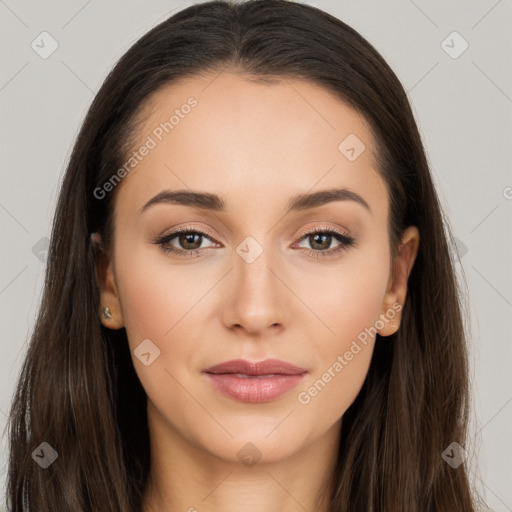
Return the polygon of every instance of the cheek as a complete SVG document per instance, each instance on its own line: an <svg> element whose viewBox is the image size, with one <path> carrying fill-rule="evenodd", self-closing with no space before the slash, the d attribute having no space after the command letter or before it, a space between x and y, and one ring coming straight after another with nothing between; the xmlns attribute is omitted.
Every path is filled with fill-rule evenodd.
<svg viewBox="0 0 512 512"><path fill-rule="evenodd" d="M356 337L367 328L374 326L381 312L389 277L389 260L383 245L378 247L352 252L339 266L327 268L301 279L301 295L307 298L307 302L311 309L324 324L323 334L319 339L329 353L343 349L344 345ZM377 259L372 254L381 254Z"/></svg>
<svg viewBox="0 0 512 512"><path fill-rule="evenodd" d="M139 378L148 395L154 398L165 389L173 388L176 384L170 375L180 378L175 372L172 361L180 361L179 369L187 367L193 353L190 343L179 343L180 329L187 325L187 312L194 311L193 307L200 297L200 290L196 289L189 276L178 267L168 264L153 247L146 247L141 243L131 243L130 247L120 239L117 246L116 269L116 277L120 298L122 313L134 367ZM150 352L146 360L138 355Z"/></svg>
<svg viewBox="0 0 512 512"><path fill-rule="evenodd" d="M325 322L333 332L316 338L316 346L314 356L316 362L314 371L298 392L296 401L304 407L303 414L323 419L322 423L326 425L334 423L346 412L357 396L367 375L374 347L375 333L372 329L379 315L382 297L371 287L364 286L366 282L358 280L351 286L347 281L343 290L331 296L332 300L323 310Z"/></svg>
<svg viewBox="0 0 512 512"><path fill-rule="evenodd" d="M339 418L354 401L362 386L368 371L374 347L375 337L389 275L389 268L385 250L381 249L382 258L371 257L372 252L360 252L335 271L330 271L328 278L322 280L324 286L313 285L309 280L305 283L311 307L318 315L327 328L319 327L324 334L315 337L315 371L301 388L296 400L305 407L309 414L318 414L332 422Z"/></svg>
<svg viewBox="0 0 512 512"><path fill-rule="evenodd" d="M141 243L139 248L131 248L130 252L123 250L123 244L119 243L118 257L116 261L116 273L124 322L130 340L130 344L139 342L146 338L163 341L172 337L174 326L181 321L200 299L205 290L206 282L197 279L189 267L173 264L166 260L164 255L160 254L154 247L146 248Z"/></svg>
<svg viewBox="0 0 512 512"><path fill-rule="evenodd" d="M176 408L182 409L190 406L188 394L184 393L179 383L187 381L187 372L193 365L193 359L198 347L194 346L195 333L190 330L200 323L198 303L212 285L209 280L201 279L183 266L173 265L167 261L152 248L135 248L137 244L132 244L130 252L123 250L123 245L120 241L116 267L116 273L123 317L134 367L139 379L147 394L154 403L164 404L171 409ZM150 364L146 365L136 355L150 351ZM142 350L137 347L150 347Z"/></svg>

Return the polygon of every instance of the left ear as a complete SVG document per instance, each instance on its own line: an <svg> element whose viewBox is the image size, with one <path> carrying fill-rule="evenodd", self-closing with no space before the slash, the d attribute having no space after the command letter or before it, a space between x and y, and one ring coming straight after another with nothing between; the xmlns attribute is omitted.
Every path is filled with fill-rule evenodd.
<svg viewBox="0 0 512 512"><path fill-rule="evenodd" d="M420 239L419 230L414 226L410 226L404 232L401 243L388 284L388 286L382 307L381 316L386 314L390 309L395 312L395 316L391 320L384 322L384 327L378 331L381 336L388 336L395 333L398 330L401 319L403 305L407 294L407 285L408 279L417 255Z"/></svg>

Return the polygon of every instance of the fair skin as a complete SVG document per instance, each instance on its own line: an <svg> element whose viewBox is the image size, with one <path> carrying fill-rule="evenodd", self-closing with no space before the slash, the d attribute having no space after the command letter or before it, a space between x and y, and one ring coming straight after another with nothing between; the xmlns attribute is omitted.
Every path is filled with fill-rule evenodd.
<svg viewBox="0 0 512 512"><path fill-rule="evenodd" d="M414 226L405 231L397 260L391 265L388 226L388 196L385 183L374 167L372 135L364 119L338 98L318 86L304 81L287 79L277 84L257 83L240 74L225 71L221 74L191 78L158 91L148 103L134 149L139 148L153 131L193 95L199 102L117 186L115 208L115 238L109 254L103 254L98 267L102 307L109 306L113 318L101 320L110 329L125 327L135 369L148 397L148 424L151 442L151 471L143 512L328 511L318 498L336 462L342 417L361 389L370 364L375 335L370 335L340 372L332 368L366 329L376 325L381 336L389 336L399 328L401 312L392 308L405 302L408 278L417 253L420 235ZM308 370L299 386L265 403L249 403L224 396L204 376L202 369L236 357L256 361L274 357ZM199 191L219 195L226 205L217 211L180 204L155 203L140 213L143 206L162 190ZM311 208L287 212L288 201L294 196L329 189L348 189L363 198L369 209L356 200L333 200ZM167 253L154 241L182 226L209 234L200 239L177 237L166 243L186 255ZM355 244L330 255L318 254L338 248L342 242L334 236L324 240L305 233L313 228L330 228L355 238ZM367 148L352 162L337 147L350 134L355 134ZM159 357L146 367L132 352L147 338L161 351ZM236 250L248 235L258 243L262 253L250 263ZM250 465L242 462L239 451L257 454L257 463ZM327 383L318 393L307 391L321 378ZM389 319L391 310L396 312L391 320L375 324L383 315ZM258 245L242 246L254 253ZM301 391L310 401L297 399ZM193 257L186 257L195 242ZM321 377L331 368L331 378Z"/></svg>

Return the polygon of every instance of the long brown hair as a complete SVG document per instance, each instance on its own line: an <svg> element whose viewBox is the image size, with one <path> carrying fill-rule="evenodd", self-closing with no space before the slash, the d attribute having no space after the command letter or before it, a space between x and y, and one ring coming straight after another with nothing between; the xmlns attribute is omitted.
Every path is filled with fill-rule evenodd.
<svg viewBox="0 0 512 512"><path fill-rule="evenodd" d="M99 199L96 193L123 164L136 126L137 113L149 96L163 86L198 73L219 72L228 67L258 78L300 78L323 86L362 114L370 125L378 147L378 164L390 196L389 233L394 256L405 228L415 224L421 233L419 252L410 276L400 331L385 340L377 338L371 365L361 392L344 415L339 454L330 497L332 512L366 511L373 512L473 512L476 504L465 464L453 469L440 455L453 441L465 446L468 417L468 365L459 291L450 248L451 232L439 204L420 136L403 86L379 53L357 32L338 19L314 7L280 0L252 0L241 3L213 1L185 8L148 32L118 61L94 99L76 141L61 187L53 224L42 301L13 400L9 421L8 505L11 511L107 512L139 512L150 465L145 392L137 378L129 352L125 329L110 330L101 325L99 293L95 277L95 257L89 234L100 231L107 247L112 231L113 193ZM45 470L33 461L33 452L45 441L58 453L58 459Z"/></svg>

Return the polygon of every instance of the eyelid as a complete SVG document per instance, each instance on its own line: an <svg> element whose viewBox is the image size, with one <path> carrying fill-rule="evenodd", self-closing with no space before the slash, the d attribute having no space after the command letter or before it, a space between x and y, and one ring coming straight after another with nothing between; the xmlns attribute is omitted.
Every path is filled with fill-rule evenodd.
<svg viewBox="0 0 512 512"><path fill-rule="evenodd" d="M335 227L327 225L317 225L313 227L306 229L299 234L299 238L302 238L307 235L325 231L337 233L344 236L348 238L352 238L349 232L343 228Z"/></svg>
<svg viewBox="0 0 512 512"><path fill-rule="evenodd" d="M297 240L292 247L300 243L309 236L319 233L328 233L333 238L337 239L340 244L336 248L323 251L315 251L305 248L299 248L310 256L315 258L332 256L345 251L352 247L357 247L357 242L356 238L347 233L342 229L335 228L331 226L323 226L316 226L301 233Z"/></svg>
<svg viewBox="0 0 512 512"><path fill-rule="evenodd" d="M170 235L176 236L182 232L195 232L204 236L205 236L215 242L219 243L216 234L209 230L188 225L173 229L167 234L163 234L157 237L158 241ZM340 228L327 225L319 225L305 229L296 236L299 240L310 234L314 234L318 232L322 232L326 231L340 234L348 238L352 238L349 232L343 228Z"/></svg>
<svg viewBox="0 0 512 512"><path fill-rule="evenodd" d="M336 228L332 226L324 225L316 225L316 226L305 229L298 235L291 247L299 243L309 235L320 233L328 233L339 241L340 245L336 248L323 251L316 251L305 248L300 248L301 252L308 253L310 257L316 258L333 256L337 253L344 251L356 245L356 239L352 236L343 228ZM216 248L213 246L188 250L180 248L164 248L164 246L183 232L188 233L192 232L210 240L214 245L219 243L215 234L209 230L188 225L173 229L167 234L163 234L153 241L154 244L161 246L164 252L173 252L184 259L191 258L191 253L199 255L205 250Z"/></svg>
<svg viewBox="0 0 512 512"><path fill-rule="evenodd" d="M173 235L172 238L177 236L183 232L193 232L201 235L208 238L213 242L218 243L222 243L217 240L217 235L209 230L188 225L180 227L171 229L167 234L163 234L158 236L156 241L166 238L171 235Z"/></svg>

